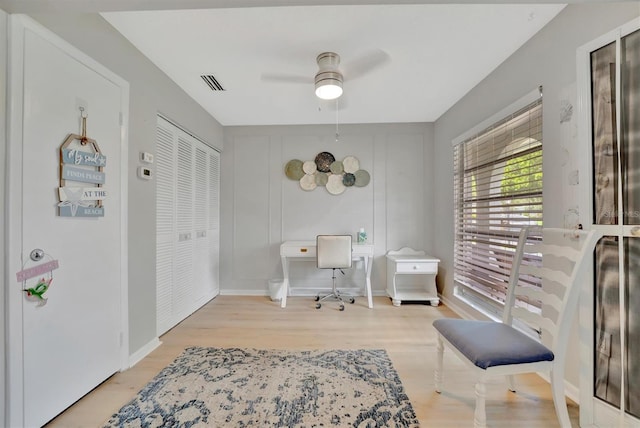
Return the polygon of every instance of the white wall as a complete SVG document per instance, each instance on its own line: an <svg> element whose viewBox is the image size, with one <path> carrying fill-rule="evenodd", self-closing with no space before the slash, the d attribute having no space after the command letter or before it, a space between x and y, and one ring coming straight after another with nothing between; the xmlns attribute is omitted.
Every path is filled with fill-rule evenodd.
<svg viewBox="0 0 640 428"><path fill-rule="evenodd" d="M568 186L567 175L570 170L577 168L575 162L577 154L586 143L577 141L575 133L577 107L575 90L576 80L576 49L591 40L640 15L640 3L636 2L621 3L590 4L573 4L568 6L535 36L435 122L435 149L433 165L438 182L435 191L435 241L437 245L434 255L442 259L438 285L447 300L457 302L453 295L453 209L452 140L540 85L544 86L543 111L543 122L544 224L549 227L559 227L563 225L565 212L578 198L577 186ZM574 114L572 120L561 124L561 107L566 105L565 100L572 102ZM571 364L567 369L567 380L577 386L579 382L578 364ZM574 327L574 343L568 346L577 352L568 356L568 361L578 361L577 331Z"/></svg>
<svg viewBox="0 0 640 428"><path fill-rule="evenodd" d="M77 14L61 13L36 15L32 17L82 51L126 80L130 83L129 160L128 170L129 200L128 224L129 232L129 347L132 355L156 338L155 219L155 181L146 181L136 178L136 168L140 165L139 158L141 151L155 153L156 115L160 112L184 126L212 146L221 148L223 143L222 126L190 98L171 80L136 49L98 14Z"/></svg>
<svg viewBox="0 0 640 428"><path fill-rule="evenodd" d="M372 282L373 293L382 294L385 287L386 266L384 256L387 250L407 246L430 251L432 243L424 238L431 236L432 204L425 204L425 198L433 193L433 180L424 178L431 175L431 168L425 168L425 161L431 163L433 126L429 124L341 125L339 142L335 142L335 126L266 126L225 128L225 150L222 155L221 293L266 294L268 278L282 278L278 246L285 240L314 240L318 233L345 233L354 235L363 226L375 248ZM302 191L298 182L288 179L283 170L290 159L312 160L322 151L330 151L339 161L350 155L357 157L361 167L370 173L371 181L367 187L348 187L342 195L330 195L323 186L311 191ZM292 287L321 286L322 276L313 266L298 263L291 266Z"/></svg>

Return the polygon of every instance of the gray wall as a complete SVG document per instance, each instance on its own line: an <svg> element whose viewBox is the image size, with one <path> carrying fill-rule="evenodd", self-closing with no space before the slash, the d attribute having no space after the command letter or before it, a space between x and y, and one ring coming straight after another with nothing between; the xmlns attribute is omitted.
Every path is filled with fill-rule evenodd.
<svg viewBox="0 0 640 428"><path fill-rule="evenodd" d="M433 194L432 170L423 166L430 165L433 151L433 126L429 124L377 124L373 125L341 125L339 142L335 142L335 126L266 126L225 128L225 150L222 154L221 196L223 201L221 212L221 293L257 294L266 292L268 279L282 277L278 246L285 240L314 240L317 234L335 233L354 234L363 226L375 248L372 282L373 293L382 294L385 287L386 266L384 256L387 250L406 246L431 251L432 204L425 201ZM284 168L290 159L312 160L322 151L330 151L339 161L352 154L359 159L361 168L370 172L371 180L368 186L347 188L341 195L330 195L323 186L311 191L303 191L297 182L285 177ZM292 285L302 295L305 287L322 286L322 276L314 266L297 263L291 265ZM362 284L361 279L352 281L354 285ZM351 275L362 274L352 269Z"/></svg>
<svg viewBox="0 0 640 428"><path fill-rule="evenodd" d="M438 181L435 191L435 255L442 260L439 275L439 287L445 298L454 303L458 303L453 295L453 207L452 140L540 85L544 86L543 111L543 121L544 225L550 227L563 227L566 210L575 205L578 198L578 186L567 186L567 173L577 167L575 160L586 142L578 142L575 136L577 106L576 101L576 49L599 36L640 15L640 2L592 4L575 4L567 6L558 16L435 122L435 150L433 162L434 173ZM571 102L574 112L572 120L561 124L561 106L566 105L565 100ZM567 378L573 385L578 385L578 364L572 364L568 369ZM577 353L568 359L578 361ZM577 333L575 345L569 348L577 350Z"/></svg>
<svg viewBox="0 0 640 428"><path fill-rule="evenodd" d="M140 152L155 152L156 116L159 112L174 120L214 147L221 148L223 143L223 131L221 125L190 98L172 81L97 14L64 14L32 15L32 17L70 43L129 82L130 92L128 189L129 267L129 337L130 355L156 338L155 221L155 182L141 180L136 177L136 169L140 164L139 160Z"/></svg>
<svg viewBox="0 0 640 428"><path fill-rule="evenodd" d="M222 154L221 205L221 288L223 292L251 293L266 289L266 279L281 275L277 246L284 239L308 238L334 224L334 231L353 233L362 225L370 233L376 248L374 290L379 291L384 287L383 253L388 249L406 245L425 249L442 260L438 279L439 287L447 299L453 299L452 261L453 247L452 153L451 140L540 85L545 86L544 123L545 225L562 226L564 213L576 190L560 184L566 181L566 159L578 151L577 144L559 119L561 103L565 100L575 101L575 60L576 48L640 14L638 2L618 3L569 5L560 15L438 120L435 124L342 126L340 144L334 144L334 127L240 127L225 129L225 149ZM138 180L135 175L139 151L155 151L155 114L160 111L184 126L212 145L220 147L223 141L223 128L96 14L42 14L34 18L131 83L129 153L129 256L130 352L135 352L155 337L155 195L153 183ZM371 172L373 182L364 189L348 189L342 196L329 196L321 188L306 194L284 176L283 167L293 155L307 161L323 150L334 151L337 156L356 155ZM0 66L5 60L5 16L0 18ZM337 213L339 223L317 216L336 205L343 210ZM323 228L303 228L306 214L319 221ZM571 382L577 385L577 373L568 373ZM3 101L0 111L3 122L5 115ZM300 209L300 214L288 212Z"/></svg>
<svg viewBox="0 0 640 428"><path fill-rule="evenodd" d="M0 275L4 284L6 259L5 254L5 217L7 208L5 205L5 179L6 145L7 140L6 127L6 102L7 56L7 43L8 39L7 34L7 14L0 10L0 163L3 172L0 175ZM2 308L2 314L0 317L0 340L2 352L0 356L0 423L3 423L5 415L5 389L6 385L5 378L5 317L6 312L5 308L5 289L0 290L0 308Z"/></svg>

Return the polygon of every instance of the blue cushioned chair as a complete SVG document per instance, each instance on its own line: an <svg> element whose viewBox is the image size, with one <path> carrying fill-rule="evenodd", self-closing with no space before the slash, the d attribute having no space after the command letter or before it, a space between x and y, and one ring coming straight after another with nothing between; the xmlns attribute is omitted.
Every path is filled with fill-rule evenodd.
<svg viewBox="0 0 640 428"><path fill-rule="evenodd" d="M575 314L581 282L598 237L595 232L555 229L526 228L521 231L514 256L502 322L455 319L438 319L432 323L438 333L437 356L437 366L435 372L436 391L441 392L444 345L449 348L473 369L478 380L475 387L476 401L474 424L476 428L486 426L485 398L486 394L485 380L492 376L507 376L510 390L515 392L513 374L534 372L550 372L553 399L557 416L562 427L571 427L564 392L564 371L566 348L571 322ZM541 301L542 311L537 310L530 305L519 305L520 298ZM533 335L522 333L527 330L541 332L547 347ZM541 278L542 287L532 286L532 278ZM530 263L539 259L541 263Z"/></svg>

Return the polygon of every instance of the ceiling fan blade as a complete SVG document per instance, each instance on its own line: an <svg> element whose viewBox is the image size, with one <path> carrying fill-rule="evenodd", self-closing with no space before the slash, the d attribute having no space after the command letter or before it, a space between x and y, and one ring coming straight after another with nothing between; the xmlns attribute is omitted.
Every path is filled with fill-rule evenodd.
<svg viewBox="0 0 640 428"><path fill-rule="evenodd" d="M390 55L380 49L375 49L363 55L358 58L347 63L344 68L344 73L345 79L352 79L357 78L385 65L391 61Z"/></svg>
<svg viewBox="0 0 640 428"><path fill-rule="evenodd" d="M266 82L283 83L309 84L314 84L314 79L308 76L294 75L279 73L263 73L261 76L261 80Z"/></svg>

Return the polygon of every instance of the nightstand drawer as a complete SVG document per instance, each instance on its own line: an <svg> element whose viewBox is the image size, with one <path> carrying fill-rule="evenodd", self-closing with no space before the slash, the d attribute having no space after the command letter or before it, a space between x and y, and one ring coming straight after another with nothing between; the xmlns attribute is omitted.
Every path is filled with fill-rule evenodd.
<svg viewBox="0 0 640 428"><path fill-rule="evenodd" d="M396 264L396 271L399 273L437 273L438 263L432 262L400 262Z"/></svg>

